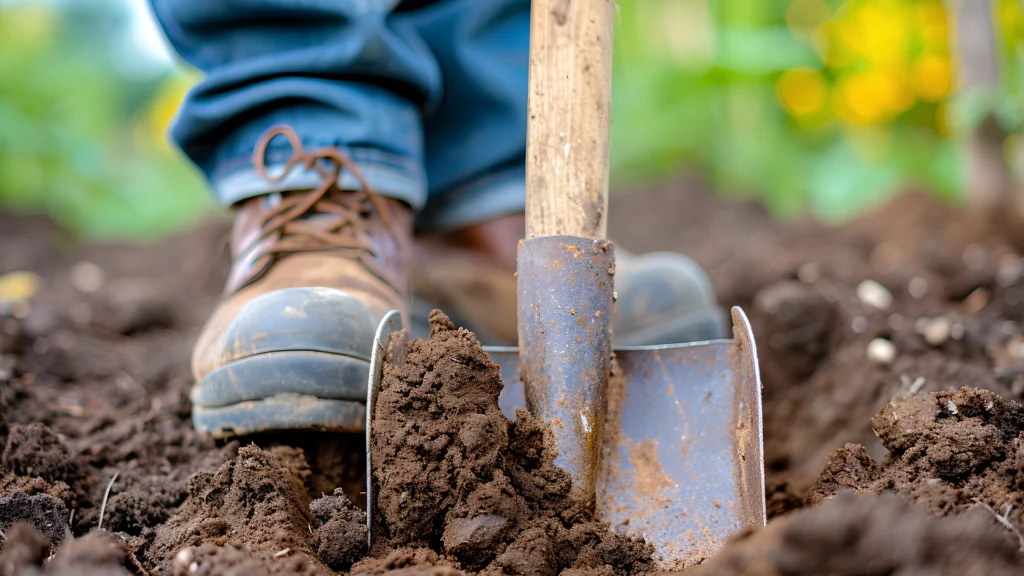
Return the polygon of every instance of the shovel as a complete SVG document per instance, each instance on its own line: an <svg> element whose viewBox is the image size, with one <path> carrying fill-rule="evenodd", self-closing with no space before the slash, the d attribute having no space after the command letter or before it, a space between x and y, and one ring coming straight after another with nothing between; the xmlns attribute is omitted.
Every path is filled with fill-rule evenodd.
<svg viewBox="0 0 1024 576"><path fill-rule="evenodd" d="M499 404L510 420L517 409L527 409L551 427L558 453L554 463L570 473L573 483L571 496L621 533L641 537L652 543L660 569L678 569L698 564L715 553L729 536L745 527L764 525L766 517L764 496L761 397L755 346L749 323L739 307L732 310L734 340L612 349L614 247L606 238L611 61L615 0L532 0L526 190L526 239L519 244L517 272L519 347L484 347L499 368L505 385ZM371 360L367 402L367 519L372 544L374 507L370 437L375 392L379 389L388 338L402 328L400 313L393 311L379 324Z"/></svg>

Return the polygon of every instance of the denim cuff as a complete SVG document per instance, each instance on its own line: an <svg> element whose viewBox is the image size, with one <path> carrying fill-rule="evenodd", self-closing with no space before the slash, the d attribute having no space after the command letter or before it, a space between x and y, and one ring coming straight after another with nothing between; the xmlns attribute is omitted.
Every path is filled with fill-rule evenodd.
<svg viewBox="0 0 1024 576"><path fill-rule="evenodd" d="M269 110L217 136L200 138L193 134L186 140L182 134L175 134L176 141L187 140L183 148L206 175L217 201L226 206L261 194L316 188L322 183L319 171L296 166L279 182L270 182L258 176L253 165L254 148L264 134L273 127L283 125L293 128L307 154L324 147L335 148L351 160L376 193L404 201L418 211L427 203L427 179L423 161L423 142L422 123L418 110L409 102L376 88L357 84L334 86L338 101L329 106L318 103L292 103ZM268 174L278 176L295 152L285 136L277 136L267 144L264 156ZM349 170L342 170L339 185L344 188L359 188L359 182ZM211 126L203 134L207 134L224 128ZM171 133L185 129L177 125Z"/></svg>
<svg viewBox="0 0 1024 576"><path fill-rule="evenodd" d="M270 182L262 177L250 166L213 178L211 182L216 199L222 206L230 206L246 199L270 193L314 189L322 184L322 176L317 170L296 166L283 178L275 182ZM352 159L374 193L405 202L417 213L424 207L427 194L424 174L417 174L389 163ZM338 184L340 188L358 190L363 186L350 170L346 169L340 173ZM278 176L284 168L285 161L267 163L267 174Z"/></svg>
<svg viewBox="0 0 1024 576"><path fill-rule="evenodd" d="M424 211L418 215L416 222L416 232L424 234L442 234L500 217L525 212L525 167L517 167L493 173L445 193L432 196Z"/></svg>

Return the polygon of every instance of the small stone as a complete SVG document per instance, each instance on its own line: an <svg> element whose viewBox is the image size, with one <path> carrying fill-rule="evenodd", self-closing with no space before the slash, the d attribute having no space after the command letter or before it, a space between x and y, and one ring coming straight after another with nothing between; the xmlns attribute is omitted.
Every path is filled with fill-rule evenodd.
<svg viewBox="0 0 1024 576"><path fill-rule="evenodd" d="M851 327L854 333L861 334L867 331L869 324L867 319L863 316L858 316L853 318Z"/></svg>
<svg viewBox="0 0 1024 576"><path fill-rule="evenodd" d="M1006 345L1006 349L1010 356L1017 360L1024 357L1024 339L1019 335L1009 339Z"/></svg>
<svg viewBox="0 0 1024 576"><path fill-rule="evenodd" d="M927 280L921 277L915 277L908 283L908 291L911 296L916 299L922 298L928 293L929 287Z"/></svg>
<svg viewBox="0 0 1024 576"><path fill-rule="evenodd" d="M84 293L93 293L99 290L103 285L105 281L105 275L102 269L97 265L91 262L85 261L75 264L70 271L70 281L73 287L77 290Z"/></svg>
<svg viewBox="0 0 1024 576"><path fill-rule="evenodd" d="M876 338L868 343L867 350L868 359L873 363L881 365L890 365L895 361L896 355L896 348L889 340L882 338Z"/></svg>
<svg viewBox="0 0 1024 576"><path fill-rule="evenodd" d="M899 332L905 330L907 326L907 321L901 314L897 313L892 313L889 317L888 321L891 328L895 331Z"/></svg>
<svg viewBox="0 0 1024 576"><path fill-rule="evenodd" d="M24 271L16 271L0 275L0 303L11 303L29 299L33 297L42 285L42 278L33 273Z"/></svg>
<svg viewBox="0 0 1024 576"><path fill-rule="evenodd" d="M50 346L48 340L41 337L34 340L32 346L32 350L37 354L41 355L45 355L49 350Z"/></svg>
<svg viewBox="0 0 1024 576"><path fill-rule="evenodd" d="M919 323L918 332L923 336L925 341L931 346L938 347L946 343L950 338L952 331L953 324L951 320L945 317L937 317L939 318L925 319Z"/></svg>
<svg viewBox="0 0 1024 576"><path fill-rule="evenodd" d="M468 519L455 519L447 525L442 536L442 541L445 551L471 566L475 564L476 560L469 557L475 554L479 556L479 551L494 547L508 532L510 525L507 519L498 515L481 515Z"/></svg>
<svg viewBox="0 0 1024 576"><path fill-rule="evenodd" d="M1003 334L1008 337L1012 337L1017 336L1020 332L1017 325L1014 321L1010 320L1006 320L1001 322L999 326L999 331Z"/></svg>
<svg viewBox="0 0 1024 576"><path fill-rule="evenodd" d="M1020 257L1015 254L1006 254L1000 261L1000 266L997 272L996 277L997 283L1003 287L1008 287L1014 285L1024 271L1024 262Z"/></svg>
<svg viewBox="0 0 1024 576"><path fill-rule="evenodd" d="M856 292L859 299L865 304L881 310L887 309L892 305L893 299L892 294L886 288L876 281L868 279L859 284Z"/></svg>
<svg viewBox="0 0 1024 576"><path fill-rule="evenodd" d="M189 566L192 563L194 554L191 548L183 548L176 554L173 560L173 563L178 566L185 567Z"/></svg>
<svg viewBox="0 0 1024 576"><path fill-rule="evenodd" d="M799 280L807 284L812 284L822 277L818 264L811 262L813 263L807 263L799 267L797 274Z"/></svg>
<svg viewBox="0 0 1024 576"><path fill-rule="evenodd" d="M952 339L956 340L960 340L964 337L965 333L964 327L960 324L954 324L951 328L950 335Z"/></svg>

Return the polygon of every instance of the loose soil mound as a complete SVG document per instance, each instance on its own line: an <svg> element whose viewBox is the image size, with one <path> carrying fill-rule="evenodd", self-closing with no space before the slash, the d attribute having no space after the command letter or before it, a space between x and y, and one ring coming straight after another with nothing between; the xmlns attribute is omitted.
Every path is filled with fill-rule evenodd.
<svg viewBox="0 0 1024 576"><path fill-rule="evenodd" d="M981 515L952 519L937 520L922 510L894 497L859 498L846 495L815 509L803 510L779 519L760 531L752 531L736 538L712 560L692 571L693 576L847 576L880 575L905 576L922 574L958 576L973 575L1000 576L1020 573L1020 559L1016 549L991 528L989 519Z"/></svg>
<svg viewBox="0 0 1024 576"><path fill-rule="evenodd" d="M844 490L865 494L895 493L942 516L960 514L975 508L985 509L1013 535L1015 544L1024 552L1024 538L1016 527L1024 525L1024 513L1018 507L1024 496L1024 406L1003 399L992 392L974 389L961 389L956 391L914 396L905 400L890 403L881 409L872 422L875 433L889 452L882 464L876 463L861 445L849 444L833 453L810 495L811 502L820 502Z"/></svg>
<svg viewBox="0 0 1024 576"><path fill-rule="evenodd" d="M0 527L5 533L0 564L30 573L101 573L242 574L327 574L337 571L371 574L452 574L460 568L507 573L575 573L571 566L625 574L643 564L614 555L632 544L606 545L608 532L559 502L565 476L550 468L541 428L525 416L513 424L499 419L489 405L497 390L496 374L468 335L442 323L427 342L410 343L405 363L388 371L389 387L411 393L381 406L420 430L393 427L376 448L401 471L382 490L388 537L370 558L363 558L361 515L344 498L362 506L362 436L279 435L218 444L191 430L188 398L190 345L225 282L227 228L218 222L149 246L74 243L41 219L0 215L0 274L24 270L39 276L40 288L30 301L0 305ZM1024 260L999 228L981 229L960 212L911 193L837 230L806 222L776 224L755 203L719 203L692 181L613 196L611 237L631 252L668 248L689 254L707 268L724 305L743 305L754 323L764 383L765 445L771 526L736 539L704 573L971 573L999 574L1017 555L1017 532L1024 525L1017 401L1024 397ZM402 502L402 487L431 496Z"/></svg>
<svg viewBox="0 0 1024 576"><path fill-rule="evenodd" d="M224 464L216 473L199 472L188 481L188 496L172 517L157 527L154 539L146 553L152 564L158 564L184 548L198 546L207 542L248 546L254 551L309 550L310 535L307 530L310 518L306 510L310 501L303 481L310 473L302 454L290 448L277 448L265 451L255 446L248 446L239 450L238 455Z"/></svg>

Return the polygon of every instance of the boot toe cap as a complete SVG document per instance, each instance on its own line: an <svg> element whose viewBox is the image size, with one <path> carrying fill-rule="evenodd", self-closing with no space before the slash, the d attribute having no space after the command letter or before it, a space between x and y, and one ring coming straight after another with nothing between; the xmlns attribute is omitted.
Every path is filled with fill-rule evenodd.
<svg viewBox="0 0 1024 576"><path fill-rule="evenodd" d="M343 291L329 288L303 287L276 290L255 298L241 307L227 325L220 340L217 366L193 387L191 394L194 422L198 430L218 436L229 436L260 430L293 428L360 429L368 382L370 357L376 325L373 315L361 301Z"/></svg>
<svg viewBox="0 0 1024 576"><path fill-rule="evenodd" d="M713 286L706 272L693 260L678 253L657 252L631 258L619 265L616 276L618 299L615 306L615 340L618 345L651 345L726 338L728 328L726 315L717 302Z"/></svg>
<svg viewBox="0 0 1024 576"><path fill-rule="evenodd" d="M225 364L246 357L274 352L293 351L312 351L343 355L369 361L376 324L370 311L361 301L341 290L315 287L297 287L277 290L257 297L243 306L227 326L224 335L221 363Z"/></svg>

